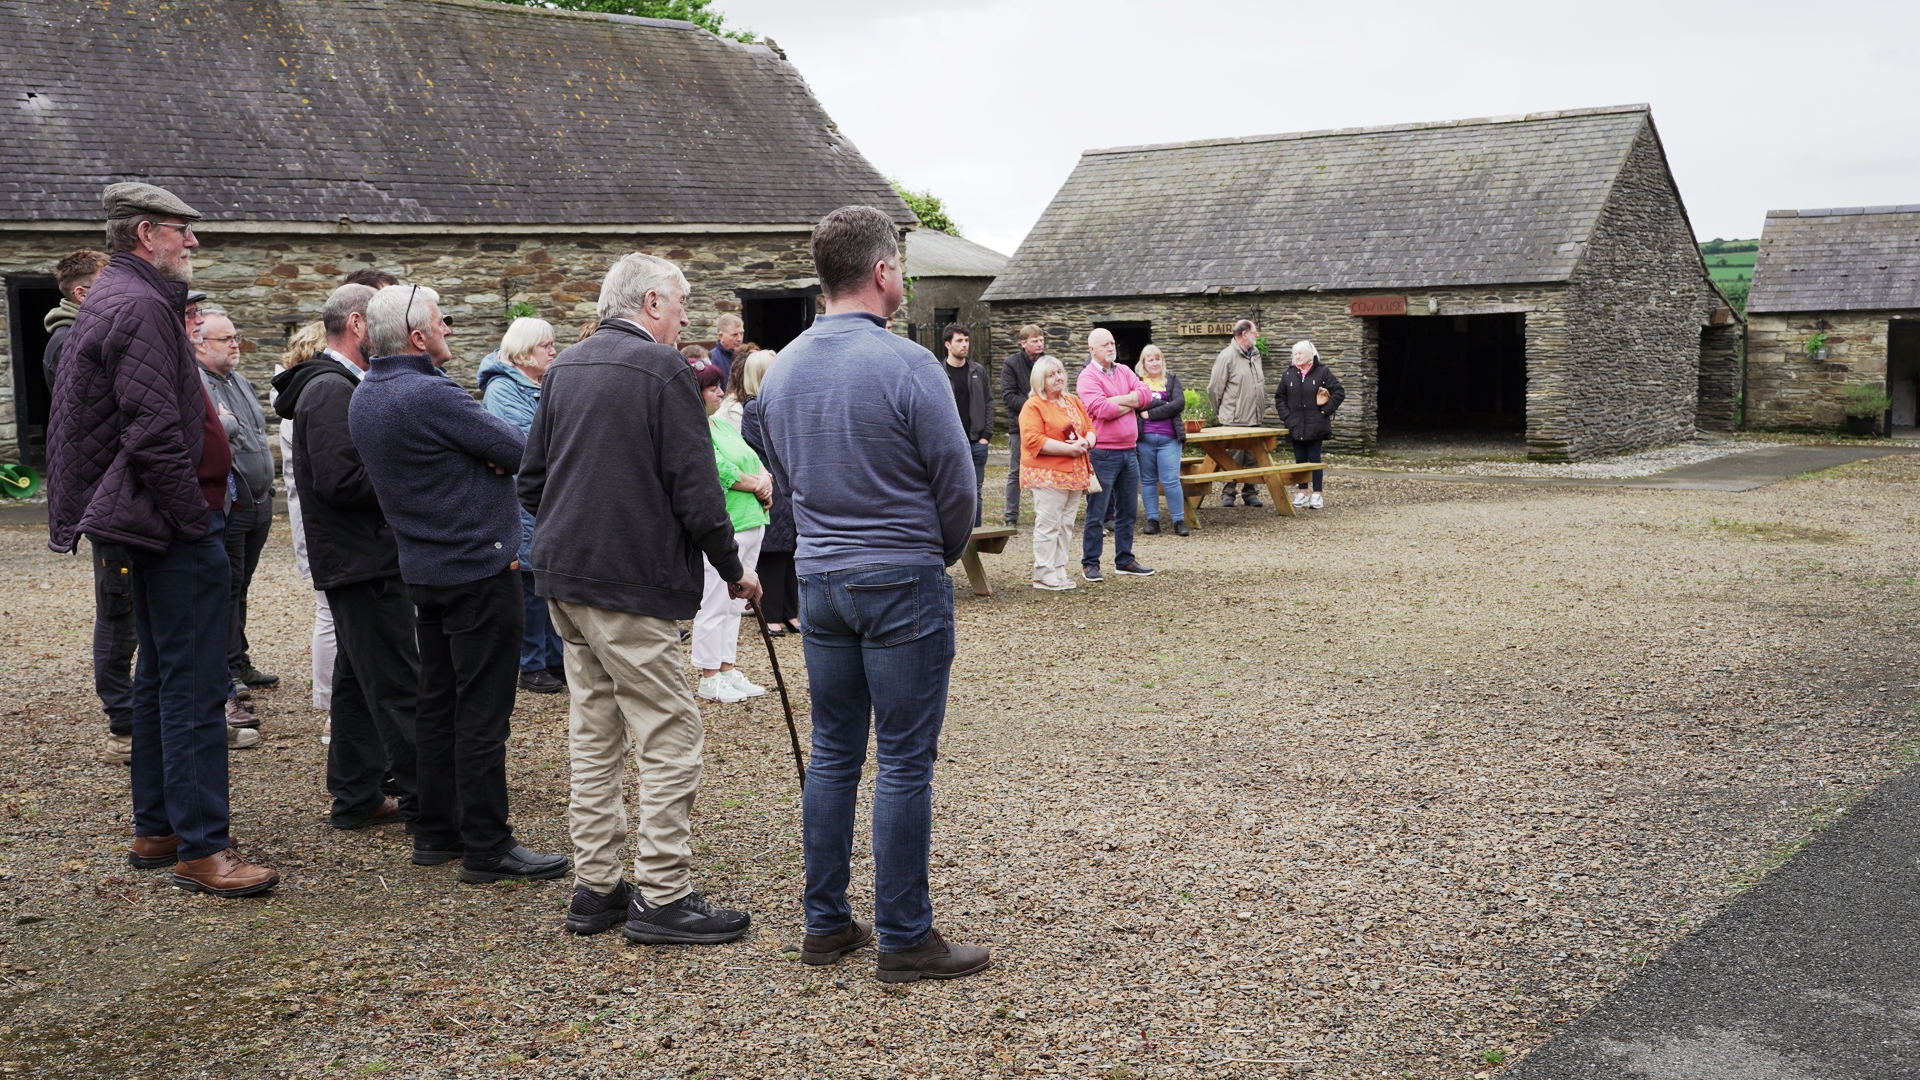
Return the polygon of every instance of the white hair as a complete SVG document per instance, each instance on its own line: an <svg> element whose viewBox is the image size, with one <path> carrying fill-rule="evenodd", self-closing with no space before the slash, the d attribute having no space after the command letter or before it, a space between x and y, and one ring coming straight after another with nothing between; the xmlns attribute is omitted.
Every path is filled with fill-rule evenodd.
<svg viewBox="0 0 1920 1080"><path fill-rule="evenodd" d="M1292 358L1297 361L1303 356L1309 356L1316 360L1320 359L1316 348L1310 340L1301 340L1293 344L1291 351Z"/></svg>
<svg viewBox="0 0 1920 1080"><path fill-rule="evenodd" d="M500 346L500 352L503 359L512 364L524 364L529 360L534 349L540 344L555 341L555 332L551 324L540 318L520 317L513 320L503 337Z"/></svg>
<svg viewBox="0 0 1920 1080"><path fill-rule="evenodd" d="M690 290L687 280L674 262L635 251L624 256L611 267L603 282L597 305L597 315L602 320L617 317L632 317L643 309L646 296L651 293L684 299Z"/></svg>
<svg viewBox="0 0 1920 1080"><path fill-rule="evenodd" d="M440 298L436 290L425 286L404 285L379 290L368 301L366 313L371 351L375 355L388 356L412 352L410 333L414 330L426 331Z"/></svg>

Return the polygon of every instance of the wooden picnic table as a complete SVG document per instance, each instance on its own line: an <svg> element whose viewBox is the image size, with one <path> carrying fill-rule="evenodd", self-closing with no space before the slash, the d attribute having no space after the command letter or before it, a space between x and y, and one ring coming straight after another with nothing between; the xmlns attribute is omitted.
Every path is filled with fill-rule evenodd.
<svg viewBox="0 0 1920 1080"><path fill-rule="evenodd" d="M989 527L974 528L961 560L973 592L976 596L991 597L993 592L979 557L981 553L997 554L1003 551L1009 539L1018 533L1016 528L1007 526Z"/></svg>
<svg viewBox="0 0 1920 1080"><path fill-rule="evenodd" d="M1204 456L1197 459L1182 459L1181 470L1187 522L1192 529L1200 529L1201 523L1195 511L1215 483L1256 481L1264 483L1277 511L1288 516L1296 516L1286 485L1325 467L1318 463L1277 463L1272 460L1272 452L1279 437L1286 434L1286 429L1249 427L1215 426L1185 436L1187 446L1201 450ZM1233 450L1247 451L1255 463L1252 467L1242 466L1228 454Z"/></svg>

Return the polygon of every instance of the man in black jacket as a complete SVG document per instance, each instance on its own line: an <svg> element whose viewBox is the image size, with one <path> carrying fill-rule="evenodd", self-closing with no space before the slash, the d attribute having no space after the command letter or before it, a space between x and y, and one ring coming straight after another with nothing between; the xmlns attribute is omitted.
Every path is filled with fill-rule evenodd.
<svg viewBox="0 0 1920 1080"><path fill-rule="evenodd" d="M759 599L759 579L739 558L693 369L675 347L685 318L686 280L674 263L635 252L617 261L602 284L597 331L560 354L549 369L519 467L520 503L539 520L531 552L537 595L548 598L553 625L565 644L565 667L572 698L570 832L575 848L576 887L565 925L575 934L597 934L623 922L628 940L658 944L714 944L738 939L751 927L747 913L710 907L691 883L690 813L699 785L703 736L700 712L685 678L676 620L694 617L704 589L703 553L737 598ZM622 879L618 850L628 834L621 779L628 751L640 760L637 889Z"/></svg>
<svg viewBox="0 0 1920 1080"><path fill-rule="evenodd" d="M965 325L950 322L943 330L943 341L946 353L945 366L962 424L971 448L976 479L976 505L973 524L978 529L983 520L985 470L988 457L993 420L993 407L984 370L980 365L969 360L970 336ZM1011 442L1017 445L1017 434Z"/></svg>
<svg viewBox="0 0 1920 1080"><path fill-rule="evenodd" d="M323 590L332 611L338 648L333 679L326 788L333 794L331 821L335 828L353 829L405 821L410 829L419 817L415 780L415 722L420 663L414 631L413 608L400 576L397 546L349 430L349 403L369 362L366 308L376 289L350 283L333 291L322 313L328 347L307 362L280 372L274 379L276 414L294 423L291 471L302 509L302 526L315 588ZM460 857L462 851L414 851L416 865L437 865ZM390 771L400 798L384 795L383 777Z"/></svg>
<svg viewBox="0 0 1920 1080"><path fill-rule="evenodd" d="M1045 351L1045 332L1039 325L1027 324L1019 330L1020 349L1003 361L1000 379L1000 392L1007 411L1010 455L1005 505L1005 525L1017 526L1021 496L1019 415L1031 393L1031 374L1033 365Z"/></svg>

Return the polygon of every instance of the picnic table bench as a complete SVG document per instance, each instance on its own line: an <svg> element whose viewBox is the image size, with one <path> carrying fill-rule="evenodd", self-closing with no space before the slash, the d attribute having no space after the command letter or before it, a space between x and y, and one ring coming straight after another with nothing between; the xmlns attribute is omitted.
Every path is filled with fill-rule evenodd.
<svg viewBox="0 0 1920 1080"><path fill-rule="evenodd" d="M1295 516L1296 512L1286 490L1288 484L1298 482L1325 465L1314 463L1275 463L1271 455L1279 437L1287 433L1285 429L1223 426L1216 426L1185 434L1186 445L1201 450L1204 456L1197 459L1184 459L1181 464L1182 485L1186 506L1186 519L1191 529L1201 529L1201 522L1195 512L1215 483L1255 481L1265 485L1277 511L1288 516ZM1243 466L1229 455L1230 450L1242 450L1250 454L1255 464L1250 467Z"/></svg>
<svg viewBox="0 0 1920 1080"><path fill-rule="evenodd" d="M1009 539L1017 534L1017 528L1008 526L986 527L974 528L961 560L973 592L975 596L991 597L993 592L979 557L981 553L997 554L1003 551Z"/></svg>

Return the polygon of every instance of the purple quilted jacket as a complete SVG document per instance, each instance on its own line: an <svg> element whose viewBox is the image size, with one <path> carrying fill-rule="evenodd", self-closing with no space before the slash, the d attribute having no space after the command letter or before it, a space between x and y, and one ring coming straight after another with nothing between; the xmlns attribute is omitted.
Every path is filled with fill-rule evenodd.
<svg viewBox="0 0 1920 1080"><path fill-rule="evenodd" d="M161 552L177 541L200 539L209 528L209 504L197 475L204 448L207 399L182 322L187 286L164 279L150 263L129 252L115 253L81 307L63 348L57 371L47 435L49 547L58 552L72 552L78 534Z"/></svg>

